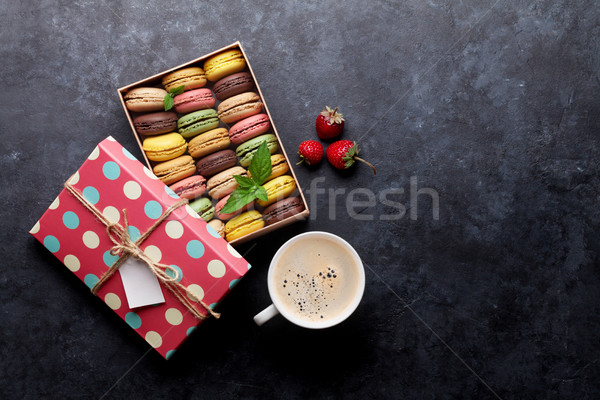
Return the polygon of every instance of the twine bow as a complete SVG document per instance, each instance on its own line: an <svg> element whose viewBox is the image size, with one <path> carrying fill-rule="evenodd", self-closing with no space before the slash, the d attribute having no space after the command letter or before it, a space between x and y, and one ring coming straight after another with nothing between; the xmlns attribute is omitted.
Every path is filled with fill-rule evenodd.
<svg viewBox="0 0 600 400"><path fill-rule="evenodd" d="M64 185L68 192L81 202L106 228L107 234L113 244L109 254L120 257L103 275L90 291L96 295L101 286L113 276L126 259L132 256L142 261L165 287L178 299L195 318L202 320L208 317L200 312L187 297L192 297L195 302L200 304L212 316L219 318L220 314L215 312L200 299L190 292L179 281L179 272L169 265L159 263L154 261L139 247L162 222L177 208L188 203L187 199L182 199L170 206L165 211L146 232L135 241L131 240L128 230L127 210L123 209L123 215L124 227L117 222L111 222L91 203L67 181Z"/></svg>

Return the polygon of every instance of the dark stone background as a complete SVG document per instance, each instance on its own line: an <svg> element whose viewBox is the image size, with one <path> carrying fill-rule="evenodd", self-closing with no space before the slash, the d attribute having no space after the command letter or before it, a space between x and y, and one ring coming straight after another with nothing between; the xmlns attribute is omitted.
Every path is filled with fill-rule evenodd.
<svg viewBox="0 0 600 400"><path fill-rule="evenodd" d="M591 399L600 397L600 325L599 218L600 10L596 1L466 1L204 2L44 0L38 2L4 1L1 7L0 173L2 178L0 301L0 399L295 398L416 398ZM314 170L295 166L301 185L308 190L313 179L324 176L311 219L238 248L255 267L222 305L223 319L206 323L167 363L27 233L98 141L110 135L141 157L119 102L116 89L235 42L242 41L287 151L292 156L301 141L314 137L314 118L325 105L339 106L348 121L343 137L360 141L364 156L379 168L375 178L364 164L342 175L325 163ZM367 289L358 311L340 326L322 331L302 330L280 318L258 328L251 317L270 303L265 282L269 260L280 245L295 234L310 230L325 230L342 236L355 246L366 263ZM407 214L392 221L380 218L400 211L377 200L375 206L359 209L369 220L352 219L345 207L349 191L366 187L379 196L385 189L404 189L390 198L405 205ZM416 221L410 217L410 176L417 176L419 188L433 188L439 195L439 221L433 218L431 197L419 195ZM330 198L328 189L345 190L345 194Z"/></svg>

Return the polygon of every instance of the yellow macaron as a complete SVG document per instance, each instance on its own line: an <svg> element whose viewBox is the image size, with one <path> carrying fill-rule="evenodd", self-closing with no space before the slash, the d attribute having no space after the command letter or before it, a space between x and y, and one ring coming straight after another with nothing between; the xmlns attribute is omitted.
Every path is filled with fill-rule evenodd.
<svg viewBox="0 0 600 400"><path fill-rule="evenodd" d="M256 231L264 227L264 221L259 211L253 210L243 213L233 218L225 224L225 236L227 241L232 241Z"/></svg>
<svg viewBox="0 0 600 400"><path fill-rule="evenodd" d="M267 182L263 185L267 193L268 199L267 201L257 200L257 202L260 206L265 207L277 201L287 197L291 195L296 189L296 182L291 176L287 175L282 175L271 180Z"/></svg>
<svg viewBox="0 0 600 400"><path fill-rule="evenodd" d="M198 67L189 67L169 73L162 78L162 83L167 91L180 86L184 86L184 90L187 90L204 87L207 81L204 71Z"/></svg>
<svg viewBox="0 0 600 400"><path fill-rule="evenodd" d="M166 161L177 157L185 153L187 146L186 140L178 133L168 133L166 134L148 137L144 139L142 147L148 158L152 161Z"/></svg>
<svg viewBox="0 0 600 400"><path fill-rule="evenodd" d="M204 64L204 70L206 74L206 78L210 81L214 82L224 77L234 73L242 71L247 66L244 58L242 52L236 49L225 51L215 55L207 59Z"/></svg>

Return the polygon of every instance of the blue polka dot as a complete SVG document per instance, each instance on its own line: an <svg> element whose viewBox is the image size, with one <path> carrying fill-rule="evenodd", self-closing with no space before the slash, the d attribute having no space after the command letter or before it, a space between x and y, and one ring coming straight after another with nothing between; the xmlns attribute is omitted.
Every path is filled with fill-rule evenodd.
<svg viewBox="0 0 600 400"><path fill-rule="evenodd" d="M249 270L252 268L251 264L248 264L247 267L248 271Z"/></svg>
<svg viewBox="0 0 600 400"><path fill-rule="evenodd" d="M68 211L63 214L63 222L66 227L70 229L76 229L79 225L79 219L77 215L73 212L72 211Z"/></svg>
<svg viewBox="0 0 600 400"><path fill-rule="evenodd" d="M141 234L138 228L132 225L129 225L128 228L128 233L129 235L131 240L135 242L135 241L141 237Z"/></svg>
<svg viewBox="0 0 600 400"><path fill-rule="evenodd" d="M177 199L179 199L179 196L171 189L167 186L165 185L164 187L167 194L171 197Z"/></svg>
<svg viewBox="0 0 600 400"><path fill-rule="evenodd" d="M219 304L217 303L213 303L209 305L210 310L214 310L214 308Z"/></svg>
<svg viewBox="0 0 600 400"><path fill-rule="evenodd" d="M107 267L111 267L119 258L118 256L114 255L111 254L110 251L106 251L103 255L103 260L105 264Z"/></svg>
<svg viewBox="0 0 600 400"><path fill-rule="evenodd" d="M198 327L194 326L189 328L188 329L186 332L186 336L188 336L192 334L196 329Z"/></svg>
<svg viewBox="0 0 600 400"><path fill-rule="evenodd" d="M60 244L57 238L51 235L47 235L44 239L43 243L46 248L53 253L56 253L60 248Z"/></svg>
<svg viewBox="0 0 600 400"><path fill-rule="evenodd" d="M166 354L165 356L167 360L171 358L173 355L174 353L175 355L175 350L169 350Z"/></svg>
<svg viewBox="0 0 600 400"><path fill-rule="evenodd" d="M117 180L120 175L120 168L118 164L113 161L108 161L103 165L102 170L105 177L110 180Z"/></svg>
<svg viewBox="0 0 600 400"><path fill-rule="evenodd" d="M151 219L157 219L161 216L163 211L162 208L161 204L156 201L152 200L146 203L144 207L144 211L147 217Z"/></svg>
<svg viewBox="0 0 600 400"><path fill-rule="evenodd" d="M183 274L182 270L176 265L170 265L170 267L174 268L178 273L178 277L177 282L179 282L182 280ZM166 268L165 273L172 278L174 278L174 274L171 270L167 269Z"/></svg>
<svg viewBox="0 0 600 400"><path fill-rule="evenodd" d="M207 224L206 227L207 230L210 235L216 238L221 238L221 237L211 226Z"/></svg>
<svg viewBox="0 0 600 400"><path fill-rule="evenodd" d="M239 283L240 279L236 279L232 280L229 284L229 288L230 290L232 289Z"/></svg>
<svg viewBox="0 0 600 400"><path fill-rule="evenodd" d="M96 204L99 200L100 195L97 189L91 186L88 186L83 189L82 193L84 198L88 201L93 204Z"/></svg>
<svg viewBox="0 0 600 400"><path fill-rule="evenodd" d="M99 279L96 275L92 274L87 274L84 278L84 282L90 289L94 287L94 286L99 280Z"/></svg>
<svg viewBox="0 0 600 400"><path fill-rule="evenodd" d="M142 323L142 321L138 314L134 312L130 312L125 315L125 319L126 323L132 327L133 329L137 329L141 327Z"/></svg>
<svg viewBox="0 0 600 400"><path fill-rule="evenodd" d="M122 147L123 154L128 158L132 160L138 161L137 160L137 158L130 153L127 149L123 148Z"/></svg>
<svg viewBox="0 0 600 400"><path fill-rule="evenodd" d="M196 259L202 257L205 251L204 246L200 241L196 240L192 240L188 242L186 246L186 250L189 256Z"/></svg>

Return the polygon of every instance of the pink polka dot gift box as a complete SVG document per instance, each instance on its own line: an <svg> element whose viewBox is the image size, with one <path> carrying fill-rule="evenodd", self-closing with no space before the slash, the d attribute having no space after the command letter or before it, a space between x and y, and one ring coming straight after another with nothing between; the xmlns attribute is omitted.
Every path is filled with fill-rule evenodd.
<svg viewBox="0 0 600 400"><path fill-rule="evenodd" d="M187 204L187 200L181 199L114 139L109 136L96 147L78 171L65 182L65 187L29 232L51 252L132 328L165 358L169 358L196 327L207 318L219 317L216 307L250 268L249 263Z"/></svg>

